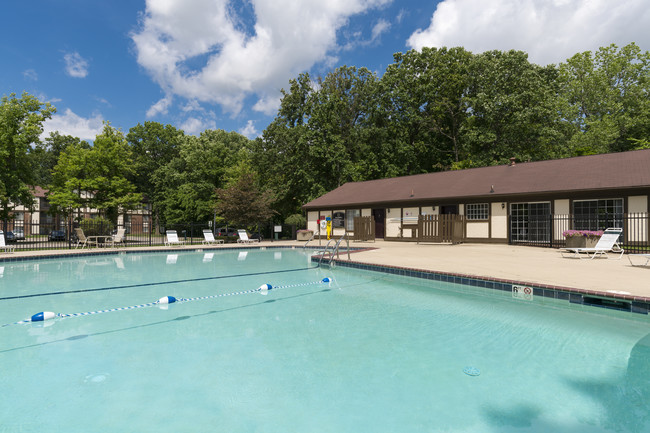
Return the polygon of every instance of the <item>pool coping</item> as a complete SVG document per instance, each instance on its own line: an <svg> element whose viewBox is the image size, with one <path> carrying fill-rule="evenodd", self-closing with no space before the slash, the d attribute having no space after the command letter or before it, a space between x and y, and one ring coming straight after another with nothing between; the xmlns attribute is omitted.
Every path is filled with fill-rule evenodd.
<svg viewBox="0 0 650 433"><path fill-rule="evenodd" d="M513 297L520 299L532 300L535 296L567 301L572 304L576 304L614 309L621 311L648 315L650 311L650 298L628 294L607 292L529 282L518 280L513 280L448 272L379 264L357 261L350 261L338 259L332 259L335 264L345 267L410 277L472 286L476 287L513 293ZM622 302L629 305L629 309L623 308L597 302L600 300ZM531 288L531 293L519 294L520 290L524 291ZM363 251L373 250L368 248Z"/></svg>
<svg viewBox="0 0 650 433"><path fill-rule="evenodd" d="M524 281L440 271L365 262L353 260L344 260L339 258L331 260L337 265L352 268L423 279L467 285L476 287L513 293L513 297L519 297L519 290L525 291L520 299L539 297L568 301L568 303L616 309L620 311L650 315L650 297L637 296L630 294L608 292ZM197 245L172 248L138 248L102 250L62 251L45 254L0 257L0 264L5 263L51 259L57 259L69 257L102 256L126 254L194 252L204 251L284 249L303 249L303 246L289 245L235 245L229 246ZM374 250L376 247L359 247L350 249L350 254ZM599 303L604 300L622 303L617 306ZM305 248L309 250L323 249L315 245ZM312 261L320 260L320 256L312 255ZM530 293L525 293L526 289L530 289Z"/></svg>

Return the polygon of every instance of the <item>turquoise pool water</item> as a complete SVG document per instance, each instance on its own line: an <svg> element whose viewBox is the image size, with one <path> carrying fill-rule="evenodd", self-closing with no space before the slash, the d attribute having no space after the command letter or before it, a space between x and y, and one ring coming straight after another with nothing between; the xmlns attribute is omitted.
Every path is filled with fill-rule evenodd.
<svg viewBox="0 0 650 433"><path fill-rule="evenodd" d="M0 432L212 431L261 432L650 432L650 322L646 317L546 299L529 302L477 288L341 268L315 269L306 254L297 250L251 250L246 253L236 251L152 253L0 263L0 324L12 324L43 310L61 313L87 312L146 304L168 295L186 299L252 290L267 282L274 286L296 285L262 294L256 292L174 304L0 327ZM463 373L467 366L480 371L478 377ZM330 284L317 283L325 277L334 279Z"/></svg>

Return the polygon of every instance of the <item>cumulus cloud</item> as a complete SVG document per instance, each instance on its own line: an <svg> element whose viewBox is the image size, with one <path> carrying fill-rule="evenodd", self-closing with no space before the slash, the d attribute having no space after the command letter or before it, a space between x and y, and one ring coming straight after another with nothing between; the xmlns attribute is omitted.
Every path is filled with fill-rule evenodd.
<svg viewBox="0 0 650 433"><path fill-rule="evenodd" d="M514 49L527 51L530 61L543 65L562 62L579 52L596 50L600 47L615 43L621 47L635 41L643 50L650 46L650 11L646 0L630 0L623 2L615 2L607 0L492 0L488 2L481 0L444 0L438 4L427 29L419 29L409 37L407 44L411 47L419 50L423 47L462 46L475 53L491 50L507 50Z"/></svg>
<svg viewBox="0 0 650 433"><path fill-rule="evenodd" d="M131 35L138 61L166 93L197 101L220 104L224 111L235 115L241 111L245 99L252 95L260 100L255 105L256 109L267 113L280 95L279 89L287 85L289 79L318 63L331 59L330 52L337 49L336 33L351 16L385 5L392 0L338 0L325 2L321 0L303 0L298 8L292 0L251 0L253 15L247 16L230 6L229 0L174 0L158 1L148 0L139 29Z"/></svg>
<svg viewBox="0 0 650 433"><path fill-rule="evenodd" d="M51 132L57 131L62 135L70 135L85 140L94 140L98 134L102 133L104 120L101 114L96 114L92 117L88 118L84 118L76 114L71 109L66 109L63 114L55 114L52 118L45 121L43 125L44 131L41 137L48 137Z"/></svg>
<svg viewBox="0 0 650 433"><path fill-rule="evenodd" d="M216 122L212 119L208 119L200 117L190 117L181 123L180 128L182 130L187 134L194 135L198 135L202 132L209 129L216 129Z"/></svg>
<svg viewBox="0 0 650 433"><path fill-rule="evenodd" d="M155 103L147 110L146 115L147 118L152 118L159 114L167 114L168 109L172 102L172 97L164 97Z"/></svg>
<svg viewBox="0 0 650 433"><path fill-rule="evenodd" d="M65 69L67 74L72 77L77 78L85 78L88 74L89 63L77 52L73 52L71 53L67 53L64 55Z"/></svg>
<svg viewBox="0 0 650 433"><path fill-rule="evenodd" d="M238 132L243 135L251 139L257 137L259 133L258 132L254 125L254 123L252 120L248 120L248 121L245 127L241 128Z"/></svg>

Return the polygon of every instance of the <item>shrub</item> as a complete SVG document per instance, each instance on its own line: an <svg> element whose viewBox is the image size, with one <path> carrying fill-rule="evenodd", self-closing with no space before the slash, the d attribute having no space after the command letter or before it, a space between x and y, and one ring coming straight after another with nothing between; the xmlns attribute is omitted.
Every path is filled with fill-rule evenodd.
<svg viewBox="0 0 650 433"><path fill-rule="evenodd" d="M86 236L100 236L111 235L113 231L114 227L112 222L108 219L101 217L96 217L98 218L85 219L80 222L80 226L83 230Z"/></svg>

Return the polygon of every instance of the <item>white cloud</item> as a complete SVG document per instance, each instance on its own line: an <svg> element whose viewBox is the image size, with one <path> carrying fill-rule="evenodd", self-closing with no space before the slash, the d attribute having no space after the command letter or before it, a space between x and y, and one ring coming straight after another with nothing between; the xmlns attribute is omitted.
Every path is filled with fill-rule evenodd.
<svg viewBox="0 0 650 433"><path fill-rule="evenodd" d="M216 124L214 120L195 117L189 117L180 125L180 129L184 131L187 134L194 135L198 135L202 132L209 129L216 129Z"/></svg>
<svg viewBox="0 0 650 433"><path fill-rule="evenodd" d="M77 52L73 52L71 53L67 53L64 55L64 59L66 67L66 73L70 76L76 78L85 78L88 74L89 63Z"/></svg>
<svg viewBox="0 0 650 433"><path fill-rule="evenodd" d="M373 27L372 31L371 42L375 42L381 35L389 30L391 26L389 22L383 19L380 19Z"/></svg>
<svg viewBox="0 0 650 433"><path fill-rule="evenodd" d="M172 97L166 96L155 103L148 109L146 113L146 117L150 119L154 117L158 114L167 114L168 109L172 101Z"/></svg>
<svg viewBox="0 0 650 433"><path fill-rule="evenodd" d="M245 98L254 95L261 99L256 105L258 109L267 112L272 100L279 98L279 89L286 86L290 78L320 62L331 59L329 52L337 50L336 31L347 23L349 17L386 4L392 0L303 0L298 8L292 0L250 0L255 16L237 16L236 8L229 7L229 0L170 0L162 1L147 0L140 29L132 35L138 62L167 93L198 101L220 104L225 111L235 115L242 109ZM245 28L246 22L252 22L249 29Z"/></svg>
<svg viewBox="0 0 650 433"><path fill-rule="evenodd" d="M646 0L628 0L624 2L605 0L492 0L488 2L481 0L445 0L439 3L428 28L419 29L410 36L407 43L410 47L420 50L423 46L438 47L462 46L475 53L491 50L507 50L514 49L526 51L529 55L529 60L539 64L560 63L577 53L585 51L595 51L600 47L615 43L620 47L635 41L644 51L650 48L650 10Z"/></svg>
<svg viewBox="0 0 650 433"><path fill-rule="evenodd" d="M256 137L260 134L259 133L256 128L255 129L254 123L252 120L248 120L246 126L238 130L239 133L251 139Z"/></svg>
<svg viewBox="0 0 650 433"><path fill-rule="evenodd" d="M22 72L25 79L32 81L38 81L38 76L37 72L33 69L28 69Z"/></svg>
<svg viewBox="0 0 650 433"><path fill-rule="evenodd" d="M62 135L70 135L85 140L94 140L98 134L102 133L104 120L101 114L95 114L93 117L87 118L80 117L69 109L66 109L64 114L55 114L52 118L45 121L43 125L44 131L41 137L48 137L51 132L57 131Z"/></svg>

